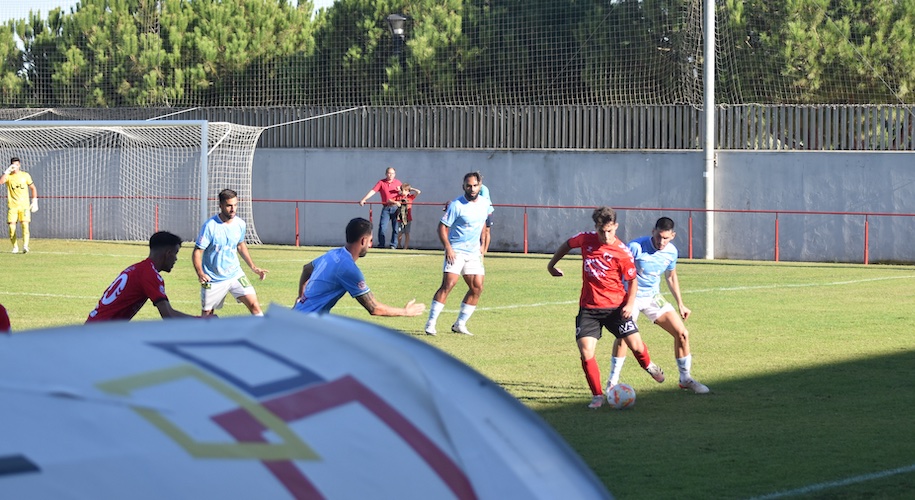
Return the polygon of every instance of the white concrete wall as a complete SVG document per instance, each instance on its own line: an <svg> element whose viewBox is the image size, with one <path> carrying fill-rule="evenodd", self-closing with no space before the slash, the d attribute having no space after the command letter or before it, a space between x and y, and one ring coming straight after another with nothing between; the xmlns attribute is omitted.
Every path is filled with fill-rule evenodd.
<svg viewBox="0 0 915 500"><path fill-rule="evenodd" d="M441 248L435 232L444 202L459 196L464 173L481 170L496 207L492 251L523 251L526 211L529 252L550 253L566 238L579 231L591 229L590 208L604 204L620 209L621 237L628 239L647 233L659 215L671 216L679 225L676 243L685 257L688 250L688 219L692 215L694 257L704 257L706 220L702 152L695 151L513 151L445 150L258 149L255 154L253 195L256 201L254 218L260 239L267 243L294 244L296 228L294 200L326 200L338 203L299 203L299 232L301 245L339 245L344 241L343 228L351 217L368 217L369 207L356 204L391 165L397 169L397 178L423 190L415 205L411 247ZM915 172L912 153L865 152L861 153L719 151L716 172L716 206L718 210L759 210L915 213ZM799 215L779 214L780 261L861 262L863 258L864 216ZM774 259L775 215L719 212L716 216L715 258L766 260ZM915 262L915 251L906 243L915 226L915 217L869 217L870 259ZM542 205L554 207L590 207L586 208L523 208ZM378 204L373 207L377 222Z"/></svg>
<svg viewBox="0 0 915 500"><path fill-rule="evenodd" d="M716 204L718 209L803 211L810 212L862 212L878 214L915 214L915 154L907 152L719 152L716 174ZM864 257L865 219L863 215L844 216L809 214L804 215L778 214L780 261L862 262ZM716 217L716 258L766 260L773 259L775 218L772 214L752 214L718 213ZM915 224L915 216L867 216L870 262L915 262L915 248L910 244Z"/></svg>

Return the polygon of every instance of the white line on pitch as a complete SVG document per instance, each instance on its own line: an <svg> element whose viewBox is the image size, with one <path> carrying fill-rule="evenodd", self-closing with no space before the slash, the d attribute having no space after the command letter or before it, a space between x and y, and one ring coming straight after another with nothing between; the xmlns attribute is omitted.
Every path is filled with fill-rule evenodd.
<svg viewBox="0 0 915 500"><path fill-rule="evenodd" d="M849 285L870 282L899 279L914 279L915 275L873 278L822 283L784 284L765 285L742 287L725 287L689 290L683 290L682 294L732 291L737 291L769 289L798 288ZM477 308L481 311L505 310L560 305L568 305L578 303L577 299L568 301L548 302L526 304L519 304ZM14 292L0 291L0 295L7 295L78 299L98 299L95 296L91 297L70 295ZM341 309L361 309L361 307L353 306L337 306ZM457 310L446 309L442 312L457 312ZM192 303L189 301L173 301L177 303Z"/></svg>
<svg viewBox="0 0 915 500"><path fill-rule="evenodd" d="M0 295L13 296L38 297L64 299L89 300L98 300L99 296L83 296L59 294L41 293L19 292L0 291ZM170 300L171 303L176 304L195 304L200 301L183 300Z"/></svg>
<svg viewBox="0 0 915 500"><path fill-rule="evenodd" d="M846 486L906 473L915 472L915 464L874 473L856 476L837 481L819 483L792 490L782 491L752 498L751 500L770 500L814 493L833 488Z"/></svg>
<svg viewBox="0 0 915 500"><path fill-rule="evenodd" d="M851 280L823 283L790 284L765 285L746 287L726 287L707 289L683 290L682 294L697 293L752 290L763 289L798 288L826 286L835 286L857 284L867 282L879 281L897 279L914 279L915 275L906 276L871 278L859 280ZM577 300L572 301L548 302L543 303L510 305L506 306L486 307L477 308L480 310L499 310L559 305L578 304Z"/></svg>
<svg viewBox="0 0 915 500"><path fill-rule="evenodd" d="M700 293L726 291L737 291L767 289L800 288L828 286L836 286L889 280L904 279L914 279L915 275L908 275L904 276L899 276L872 278L857 280L851 280L821 283L783 284L778 284L740 287L724 287L704 289L684 290L683 293Z"/></svg>
<svg viewBox="0 0 915 500"><path fill-rule="evenodd" d="M82 257L99 257L124 258L128 259L137 257L148 253L148 248L140 251L136 254L129 255L102 253L93 253L71 252L49 251L37 251L33 250L29 253L48 255L78 255Z"/></svg>
<svg viewBox="0 0 915 500"><path fill-rule="evenodd" d="M41 293L30 293L16 292L0 291L0 295L15 296L41 297L52 298L75 299L98 299L98 296L93 297L70 295L57 294Z"/></svg>
<svg viewBox="0 0 915 500"><path fill-rule="evenodd" d="M682 290L682 294L697 293L739 291L767 289L799 288L829 286L851 285L860 283L899 279L914 279L915 275L873 278L858 280L850 280L822 283L788 284L780 284L740 287L724 287L704 289L688 290ZM477 311L487 311L504 310L561 305L577 304L578 300L570 301L547 302L528 304L519 304L502 306L484 307L478 307ZM361 306L354 306L337 305L335 309L351 309L355 310L362 309ZM453 313L459 310L444 309L443 312Z"/></svg>

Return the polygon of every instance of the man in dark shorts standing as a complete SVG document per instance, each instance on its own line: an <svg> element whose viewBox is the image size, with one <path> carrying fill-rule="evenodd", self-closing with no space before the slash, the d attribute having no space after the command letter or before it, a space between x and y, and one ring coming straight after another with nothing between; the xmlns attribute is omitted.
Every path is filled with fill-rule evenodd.
<svg viewBox="0 0 915 500"><path fill-rule="evenodd" d="M559 246L546 267L552 276L562 277L564 272L554 266L573 248L580 248L582 253L582 285L579 314L576 318L576 339L580 354L582 367L593 398L588 408L596 409L603 405L604 397L599 366L595 358L595 348L604 328L626 343L640 365L659 383L664 381L664 374L660 367L651 361L647 346L642 340L635 322L632 318L637 290L637 274L633 258L626 245L615 236L618 226L616 211L608 207L597 207L592 215L596 231L580 232Z"/></svg>

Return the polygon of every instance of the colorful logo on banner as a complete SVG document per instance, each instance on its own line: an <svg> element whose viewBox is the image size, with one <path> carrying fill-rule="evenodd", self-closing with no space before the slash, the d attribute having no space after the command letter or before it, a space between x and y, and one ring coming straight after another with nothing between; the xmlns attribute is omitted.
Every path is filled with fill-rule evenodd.
<svg viewBox="0 0 915 500"><path fill-rule="evenodd" d="M458 498L476 498L469 480L453 460L402 414L354 377L345 376L335 380L326 380L318 374L280 355L246 341L226 342L156 342L150 344L188 362L177 366L124 377L97 384L100 389L109 393L128 397L131 393L181 381L194 381L237 404L237 408L206 416L233 437L235 442L200 442L161 412L147 407L132 407L136 412L193 456L202 459L235 459L260 461L296 498L321 498L322 494L294 463L298 461L320 461L321 457L291 429L289 424L349 403L359 403L394 432L420 456ZM256 356L274 368L270 373L284 373L274 379L253 384L212 359L228 349L236 349L235 355Z"/></svg>

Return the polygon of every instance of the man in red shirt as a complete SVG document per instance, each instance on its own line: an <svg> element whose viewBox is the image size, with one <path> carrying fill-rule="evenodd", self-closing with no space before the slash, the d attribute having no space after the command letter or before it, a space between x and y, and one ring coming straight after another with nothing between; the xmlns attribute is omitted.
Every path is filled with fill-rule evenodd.
<svg viewBox="0 0 915 500"><path fill-rule="evenodd" d="M181 243L180 237L168 232L156 232L150 237L148 258L125 269L105 291L94 310L89 315L85 323L112 320L131 320L149 299L159 311L162 318L176 318L197 317L180 312L172 308L165 292L164 281L159 272L170 272L176 262Z"/></svg>
<svg viewBox="0 0 915 500"><path fill-rule="evenodd" d="M642 340L636 324L632 319L637 289L637 273L633 258L626 245L615 236L618 226L616 211L608 207L597 207L592 215L596 231L579 233L560 245L546 267L552 276L562 277L564 272L554 266L572 249L580 247L582 255L582 275L583 281L580 299L580 308L576 321L576 338L583 370L592 393L592 400L588 407L594 409L602 406L604 399L599 366L595 358L596 345L602 334L602 327L626 343L641 366L659 383L664 381L664 374L660 367L651 361L647 346Z"/></svg>
<svg viewBox="0 0 915 500"><path fill-rule="evenodd" d="M393 167L386 168L386 176L375 184L359 202L360 206L364 206L367 200L376 193L380 193L381 199L381 203L384 205L379 219L378 236L379 241L378 248L386 248L385 226L390 225L392 231L392 235L388 246L392 249L396 249L398 238L397 215L399 203L394 200L395 196L400 195L401 181L394 178L396 173Z"/></svg>

